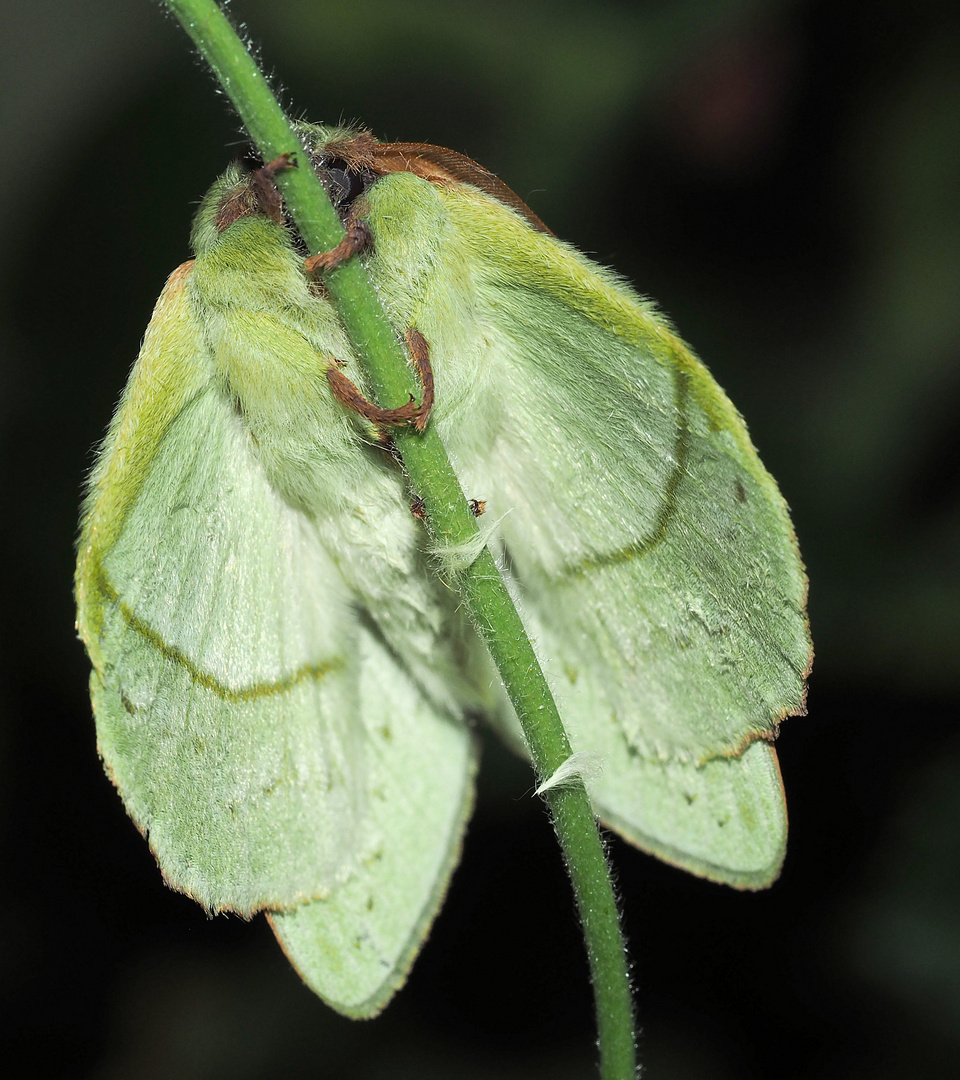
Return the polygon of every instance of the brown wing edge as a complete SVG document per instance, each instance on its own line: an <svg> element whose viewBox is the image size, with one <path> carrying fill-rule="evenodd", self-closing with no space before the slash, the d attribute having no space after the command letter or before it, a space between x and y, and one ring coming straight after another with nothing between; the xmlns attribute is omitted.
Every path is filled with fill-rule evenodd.
<svg viewBox="0 0 960 1080"><path fill-rule="evenodd" d="M428 144L403 142L381 143L368 132L361 132L347 139L335 140L327 144L324 150L341 158L354 169L368 169L378 175L385 175L396 172L410 172L431 182L443 185L459 182L471 184L522 215L535 230L550 235L555 235L523 200L495 175L475 161L453 150Z"/></svg>

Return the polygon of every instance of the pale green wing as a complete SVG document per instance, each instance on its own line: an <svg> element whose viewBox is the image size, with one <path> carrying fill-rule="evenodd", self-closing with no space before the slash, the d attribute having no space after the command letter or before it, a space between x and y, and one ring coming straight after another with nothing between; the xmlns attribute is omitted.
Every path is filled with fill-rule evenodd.
<svg viewBox="0 0 960 1080"><path fill-rule="evenodd" d="M362 843L364 738L350 721L358 711L357 673L351 655L356 637L349 596L307 521L276 497L253 458L242 420L213 377L211 358L182 281L162 297L125 397L104 447L85 521L78 584L81 630L94 662L92 689L100 752L135 824L145 833L169 884L211 908L250 913L262 907L287 906L328 891L349 874Z"/></svg>
<svg viewBox="0 0 960 1080"><path fill-rule="evenodd" d="M370 687L382 657L374 657L352 598L308 517L279 498L264 476L242 418L212 372L211 358L184 284L191 272L184 267L165 290L93 478L80 544L77 585L80 629L93 661L92 688L100 751L133 819L149 840L168 882L211 908L251 913L259 908L288 908L363 880L385 845L377 800L387 719L375 730ZM436 834L407 835L407 845L429 848L444 880L457 845L471 769L470 734L445 718L439 721L421 701L418 713L433 716L433 729L423 731L425 756L438 738L457 778L437 789L433 818L447 822ZM393 912L409 941L420 941L427 906L421 897Z"/></svg>
<svg viewBox="0 0 960 1080"><path fill-rule="evenodd" d="M742 420L711 377L652 309L615 278L551 237L537 234L511 212L467 187L434 188L433 204L415 213L443 217L434 262L421 261L408 316L434 345L438 405L434 416L468 496L486 500L521 604L561 708L574 748L600 751L607 769L590 790L599 812L630 839L690 869L741 886L761 887L776 875L784 851L786 818L775 754L767 744L782 717L802 710L811 647L804 610L806 583L786 505L753 449ZM402 274L391 265L397 200L381 180L369 196L378 248L384 291L404 296ZM458 341L446 329L453 311L462 330ZM410 181L388 178L398 192Z"/></svg>
<svg viewBox="0 0 960 1080"><path fill-rule="evenodd" d="M756 455L742 421L710 376L651 310L564 245L528 231L529 242L509 259L478 255L477 296L489 323L484 388L501 423L486 453L457 456L470 495L488 500L488 512L498 518L506 557L575 748L600 751L607 767L590 791L601 814L629 838L672 861L732 884L755 887L770 882L782 861L786 831L785 802L771 739L782 717L802 710L811 647L805 614L806 582L785 503Z"/></svg>
<svg viewBox="0 0 960 1080"><path fill-rule="evenodd" d="M286 953L309 986L337 1010L355 1018L376 1015L402 983L443 898L451 871L458 862L462 830L470 809L474 763L472 742L462 727L431 708L417 686L375 634L363 628L358 645L362 656L361 713L369 748L367 759L369 824L380 842L364 859L362 869L328 897L269 918Z"/></svg>
<svg viewBox="0 0 960 1080"><path fill-rule="evenodd" d="M700 875L741 888L761 888L770 884L779 872L785 854L787 831L786 806L776 753L766 741L752 742L740 757L710 759L700 767L676 762L657 762L630 754L622 738L601 738L591 731L588 736L574 736L575 742L600 752L606 769L600 779L587 785L601 818L626 839L666 861Z"/></svg>

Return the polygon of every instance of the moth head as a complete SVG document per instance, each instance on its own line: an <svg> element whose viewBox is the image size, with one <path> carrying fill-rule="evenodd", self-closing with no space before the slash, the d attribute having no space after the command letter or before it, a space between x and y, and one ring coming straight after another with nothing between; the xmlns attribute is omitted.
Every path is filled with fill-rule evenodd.
<svg viewBox="0 0 960 1080"><path fill-rule="evenodd" d="M549 229L516 194L493 174L471 159L452 150L423 143L381 143L368 131L358 128L335 128L299 123L296 127L309 160L342 219L356 214L363 196L379 178L397 172L408 172L436 185L470 184L515 210L537 231L550 233ZM212 223L216 233L221 232L240 218L249 214L263 214L286 228L291 226L280 194L259 154L251 147L211 191L201 212L213 212Z"/></svg>

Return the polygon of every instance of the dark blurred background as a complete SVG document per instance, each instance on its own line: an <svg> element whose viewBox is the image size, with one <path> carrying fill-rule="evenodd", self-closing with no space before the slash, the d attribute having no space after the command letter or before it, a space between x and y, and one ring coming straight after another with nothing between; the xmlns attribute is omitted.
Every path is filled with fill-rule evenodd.
<svg viewBox="0 0 960 1080"><path fill-rule="evenodd" d="M791 505L811 580L811 617L817 653L807 716L786 723L779 744L791 815L791 843L782 879L765 894L741 894L699 881L611 840L637 981L643 1059L652 1078L952 1078L960 1074L960 569L960 8L949 2L742 2L237 0L233 17L247 22L292 111L316 120L363 119L380 137L450 145L491 167L554 228L659 300L746 416L756 443ZM3 12L0 110L7 165L0 173L0 429L5 499L0 707L2 1029L32 1076L98 1078L568 1078L592 1076L592 1017L584 961L560 860L526 770L491 740L485 752L478 808L448 900L407 986L380 1019L360 1025L335 1016L298 983L262 920L214 919L166 888L96 759L85 659L72 627L72 549L80 488L166 274L184 259L194 203L235 152L241 133L177 27L149 0L36 0Z"/></svg>

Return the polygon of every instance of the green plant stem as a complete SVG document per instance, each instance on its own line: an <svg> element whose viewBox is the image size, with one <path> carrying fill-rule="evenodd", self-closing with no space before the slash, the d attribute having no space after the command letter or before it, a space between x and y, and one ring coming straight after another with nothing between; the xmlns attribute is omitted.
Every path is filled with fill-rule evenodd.
<svg viewBox="0 0 960 1080"><path fill-rule="evenodd" d="M570 874L583 927L594 988L602 1080L632 1080L636 1073L632 1007L626 958L611 880L596 822L582 784L548 791L545 795ZM290 153L300 166L280 171L276 178L294 222L311 251L331 250L344 235L343 227L297 137L253 59L214 0L164 0L212 68L266 162ZM524 628L492 556L485 547L473 564L457 578L462 597L496 664L518 716L539 778L549 777L572 753L559 714ZM375 399L385 407L397 407L419 393L410 365L359 260L350 259L325 275L324 281L359 357L366 366ZM430 527L440 545L461 545L475 539L478 528L442 445L432 426L422 434L402 427L395 436L412 489L423 501Z"/></svg>

